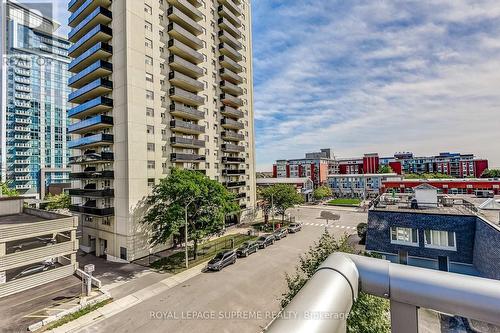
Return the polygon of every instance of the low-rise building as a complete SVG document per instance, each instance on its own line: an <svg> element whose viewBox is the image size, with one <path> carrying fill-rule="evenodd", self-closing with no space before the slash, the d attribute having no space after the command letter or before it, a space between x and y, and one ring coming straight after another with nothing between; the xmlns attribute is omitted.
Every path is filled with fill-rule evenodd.
<svg viewBox="0 0 500 333"><path fill-rule="evenodd" d="M23 197L1 197L0 202L0 297L2 297L45 284L74 274L78 266L76 260L76 254L78 247L78 241L75 236L78 223L77 217L68 216L31 208L24 207Z"/></svg>
<svg viewBox="0 0 500 333"><path fill-rule="evenodd" d="M257 178L256 181L257 188L261 188L270 186L278 184L286 184L294 186L298 193L301 193L304 197L305 202L311 202L314 185L311 179L306 177L300 178Z"/></svg>
<svg viewBox="0 0 500 333"><path fill-rule="evenodd" d="M412 193L415 187L417 187L422 184L427 184L437 188L438 193L449 194L474 194L478 191L492 191L494 195L500 195L500 179L472 178L465 178L463 179L388 179L383 181L382 187L382 191L387 192L408 193Z"/></svg>
<svg viewBox="0 0 500 333"><path fill-rule="evenodd" d="M328 184L335 196L342 197L353 197L366 198L366 197L379 195L384 181L389 180L401 180L401 176L394 173L381 174L372 173L368 174L332 174L328 176Z"/></svg>

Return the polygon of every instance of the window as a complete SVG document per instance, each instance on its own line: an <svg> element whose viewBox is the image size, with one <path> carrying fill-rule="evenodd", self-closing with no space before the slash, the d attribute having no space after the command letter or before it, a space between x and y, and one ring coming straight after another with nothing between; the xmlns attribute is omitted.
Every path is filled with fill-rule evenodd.
<svg viewBox="0 0 500 333"><path fill-rule="evenodd" d="M146 99L150 100L154 100L154 92L149 90L146 90Z"/></svg>
<svg viewBox="0 0 500 333"><path fill-rule="evenodd" d="M152 49L153 47L153 43L151 39L145 38L145 46Z"/></svg>
<svg viewBox="0 0 500 333"><path fill-rule="evenodd" d="M146 110L146 116L150 117L154 117L154 109L152 108L147 107Z"/></svg>
<svg viewBox="0 0 500 333"><path fill-rule="evenodd" d="M149 65L153 65L153 58L149 56L146 55L145 58L145 64Z"/></svg>
<svg viewBox="0 0 500 333"><path fill-rule="evenodd" d="M452 250L456 250L456 239L455 232L448 231L430 230L425 230L425 247L432 248L447 249Z"/></svg>
<svg viewBox="0 0 500 333"><path fill-rule="evenodd" d="M391 227L391 243L396 244L415 246L418 246L418 231L419 230L410 228L402 227Z"/></svg>
<svg viewBox="0 0 500 333"><path fill-rule="evenodd" d="M152 24L150 22L146 21L145 22L145 30L152 32Z"/></svg>
<svg viewBox="0 0 500 333"><path fill-rule="evenodd" d="M147 133L150 134L154 134L154 126L150 125L147 125Z"/></svg>
<svg viewBox="0 0 500 333"><path fill-rule="evenodd" d="M152 7L146 4L143 6L145 6L144 8L144 12L150 14L151 16L152 12Z"/></svg>
<svg viewBox="0 0 500 333"><path fill-rule="evenodd" d="M154 82L153 76L154 75L150 73L146 73L146 81L149 82Z"/></svg>
<svg viewBox="0 0 500 333"><path fill-rule="evenodd" d="M147 186L150 187L154 187L155 183L155 179L153 178L148 178L147 181Z"/></svg>
<svg viewBox="0 0 500 333"><path fill-rule="evenodd" d="M147 143L147 151L149 151L154 152L155 150L155 144L153 143Z"/></svg>
<svg viewBox="0 0 500 333"><path fill-rule="evenodd" d="M155 161L153 160L148 160L147 163L147 168L150 169L154 169L155 167Z"/></svg>

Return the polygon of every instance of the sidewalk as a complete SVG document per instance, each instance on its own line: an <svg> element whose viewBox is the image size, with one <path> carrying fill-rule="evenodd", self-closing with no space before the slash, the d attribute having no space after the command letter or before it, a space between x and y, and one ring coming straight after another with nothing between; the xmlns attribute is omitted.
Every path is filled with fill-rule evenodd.
<svg viewBox="0 0 500 333"><path fill-rule="evenodd" d="M49 331L55 333L74 332L87 326L97 323L136 305L182 283L200 274L206 265L205 262L194 267L175 275L169 277L108 304L92 312L64 325Z"/></svg>

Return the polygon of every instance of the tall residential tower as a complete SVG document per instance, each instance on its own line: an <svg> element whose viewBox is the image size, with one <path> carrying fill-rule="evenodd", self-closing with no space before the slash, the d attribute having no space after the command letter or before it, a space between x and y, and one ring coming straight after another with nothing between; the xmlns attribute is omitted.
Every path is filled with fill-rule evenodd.
<svg viewBox="0 0 500 333"><path fill-rule="evenodd" d="M145 210L145 200L154 185L169 174L171 167L177 167L198 170L219 181L235 193L242 209L242 219L254 212L255 196L251 45L251 29L250 6L247 0L71 0L68 6L70 12L69 25L72 29L68 37L73 44L68 53L73 59L68 68L73 74L68 83L73 90L68 101L77 105L67 113L74 120L68 130L74 137L68 146L73 150L71 178L74 182L70 193L73 197L72 211L79 213L83 224L83 248L98 255L106 254L109 260L133 260L150 253L140 222Z"/></svg>

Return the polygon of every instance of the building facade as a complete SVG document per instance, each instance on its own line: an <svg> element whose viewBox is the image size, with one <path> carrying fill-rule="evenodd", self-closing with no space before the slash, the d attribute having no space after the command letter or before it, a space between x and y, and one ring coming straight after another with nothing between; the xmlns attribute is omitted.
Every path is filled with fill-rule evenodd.
<svg viewBox="0 0 500 333"><path fill-rule="evenodd" d="M312 200L312 196L314 187L314 183L311 179L306 177L300 178L286 178L283 177L279 178L256 178L256 184L258 188L263 188L271 186L278 184L292 185L296 189L298 193L302 194L306 203Z"/></svg>
<svg viewBox="0 0 500 333"><path fill-rule="evenodd" d="M67 86L69 58L67 54L69 43L65 38L54 35L59 25L50 19L38 14L26 7L7 1L3 6L4 15L1 15L3 51L5 68L2 73L0 112L0 181L6 182L8 186L17 190L21 195L40 198L50 184L68 183L69 171L68 167L67 130L68 120L66 115L69 90Z"/></svg>
<svg viewBox="0 0 500 333"><path fill-rule="evenodd" d="M249 1L233 0L204 1L200 0L91 1L73 0L68 3L71 48L69 54L73 59L69 66L72 76L68 82L74 90L69 97L70 102L77 105L68 112L73 121L70 127L73 170L72 211L80 214L84 229L82 244L84 249L117 261L130 261L148 254L147 230L143 230L140 222L145 210L145 199L155 185L175 167L197 170L220 182L236 195L242 209L242 219L252 214L256 198L255 186L252 89L251 39L251 12Z"/></svg>
<svg viewBox="0 0 500 333"><path fill-rule="evenodd" d="M382 192L390 192L394 191L397 193L402 193L413 192L416 187L423 184L428 184L438 189L438 192L446 194L474 194L476 191L481 190L492 191L496 195L500 195L500 180L490 179L482 179L467 178L463 179L410 179L400 180L388 179L382 182Z"/></svg>
<svg viewBox="0 0 500 333"><path fill-rule="evenodd" d="M379 195L382 189L384 180L401 180L401 177L394 173L389 173L387 174L332 174L328 176L328 184L335 196L342 197L354 197L365 198L371 196L375 196Z"/></svg>

